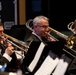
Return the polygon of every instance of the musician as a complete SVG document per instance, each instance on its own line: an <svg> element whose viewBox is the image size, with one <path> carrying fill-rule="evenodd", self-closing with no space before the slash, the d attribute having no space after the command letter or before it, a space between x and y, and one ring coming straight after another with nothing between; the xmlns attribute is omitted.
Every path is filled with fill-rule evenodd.
<svg viewBox="0 0 76 75"><path fill-rule="evenodd" d="M76 19L73 23L73 26L71 23L72 28L71 28L73 33L68 40L67 45L71 48L75 50L76 50Z"/></svg>
<svg viewBox="0 0 76 75"><path fill-rule="evenodd" d="M30 40L39 41L45 41L42 39L46 39L47 40L48 39L50 41L56 41L54 39L50 37L50 39L46 33L50 32L49 31L49 27L48 29L49 25L49 19L47 17L43 16L38 16L34 18L33 21L33 31L31 37L26 41L32 41Z"/></svg>
<svg viewBox="0 0 76 75"><path fill-rule="evenodd" d="M76 50L76 19L74 22L74 26L73 24L74 28L74 33L75 34L71 35L69 42L70 41L73 41L71 42L70 43L69 47L72 46L71 48L74 50ZM70 65L67 72L68 72L68 75L76 75L76 56Z"/></svg>
<svg viewBox="0 0 76 75"><path fill-rule="evenodd" d="M38 42L42 42L46 45L48 44L46 43L47 41L51 42L55 42L57 41L53 38L48 36L47 34L49 31L49 27L48 29L49 25L49 19L47 17L40 15L42 16L36 16L33 20L33 31L30 37L30 38L27 39L27 43L28 43L32 41L33 42L34 41L38 43ZM35 55L35 52L36 54L37 50L35 50L37 44L34 43L33 48L35 49L31 50L28 50L28 51L23 61L22 66L23 73L26 75L33 75L39 67L47 55L49 51L47 50L43 51L43 52L42 56L38 62L37 66L33 72L29 72L28 68L27 68L30 63L33 59Z"/></svg>
<svg viewBox="0 0 76 75"><path fill-rule="evenodd" d="M17 71L15 70L19 68L16 67L18 66L17 63L17 58L14 51L14 48L11 43L8 42L3 39L4 35L3 37L4 32L3 34L4 28L2 23L0 23L0 65L3 66L5 65L4 71L11 72L11 71L13 72ZM3 70L3 69L2 68L2 70Z"/></svg>

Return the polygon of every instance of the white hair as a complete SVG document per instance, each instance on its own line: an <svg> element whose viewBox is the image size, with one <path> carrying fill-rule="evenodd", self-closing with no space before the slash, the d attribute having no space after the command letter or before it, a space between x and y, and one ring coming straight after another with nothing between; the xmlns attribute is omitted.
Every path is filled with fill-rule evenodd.
<svg viewBox="0 0 76 75"><path fill-rule="evenodd" d="M33 20L33 25L36 24L40 23L41 19L48 20L50 20L46 17L41 15L42 16L36 16Z"/></svg>

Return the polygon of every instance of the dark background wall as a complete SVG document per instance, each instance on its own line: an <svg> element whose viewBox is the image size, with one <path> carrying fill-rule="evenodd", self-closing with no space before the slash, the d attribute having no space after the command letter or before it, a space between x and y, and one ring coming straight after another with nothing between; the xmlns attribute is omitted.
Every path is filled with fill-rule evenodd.
<svg viewBox="0 0 76 75"><path fill-rule="evenodd" d="M14 22L14 13L15 15L14 8L14 0L0 0L2 9L0 12L1 18L1 22L3 23L7 21L9 22L12 21Z"/></svg>
<svg viewBox="0 0 76 75"><path fill-rule="evenodd" d="M56 29L56 30L63 31L68 31L67 26L68 22L69 24L70 22L75 20L76 18L76 14L75 7L76 9L75 4L75 2L73 1L64 1L56 0L58 1L48 0L26 0L27 5L26 3L26 11L27 9L26 13L27 11L26 15L27 14L26 18L28 19L26 20L33 18L38 15L43 15L49 18L50 20L50 26Z"/></svg>
<svg viewBox="0 0 76 75"><path fill-rule="evenodd" d="M25 0L25 5L24 5L26 8L25 7L26 11L25 9L26 14L25 12L26 15L24 15L26 19L26 21L30 19L32 19L36 16L41 15L43 15L49 18L50 22L49 20L49 25L53 28L59 31L67 31L65 32L69 31L67 27L68 23L69 23L75 20L76 18L76 13L75 8L76 10L75 5L76 5L74 1L69 1L65 2L67 1L63 1L57 0L58 1L50 0ZM0 12L0 16L1 14L0 18L2 19L2 22L9 21L14 21L14 19L15 21L14 16L15 18L14 13L15 15L14 10L14 0L0 0L1 3L2 1L2 10ZM20 23L19 21L22 19L19 17L19 13L24 11L20 10L22 11L19 10L19 5L22 5L20 4L19 4L19 0L18 1L18 10L17 8L18 12L17 14L18 14L17 20L18 20L18 25L20 25ZM26 24L24 23L22 23L23 22L24 21L21 21L21 23L24 25ZM23 8L22 6L21 10ZM22 17L22 14L21 15Z"/></svg>
<svg viewBox="0 0 76 75"><path fill-rule="evenodd" d="M57 30L67 31L68 29L67 28L67 24L70 23L70 22L75 20L76 19L75 2L73 1L67 1L63 0L65 1L57 0L58 1L50 0L26 0L25 3L26 9L25 7L26 11L25 9L26 14L25 12L26 16L25 14L26 21L30 19L32 19L36 16L41 15L43 15L49 18L50 22L49 20L50 23L50 26L56 29ZM14 7L15 9L14 4L14 0L0 0L1 3L2 1L2 10L0 12L0 17L2 20L2 22L9 21L14 21L15 19L14 13L15 15L14 11ZM18 23L19 21L19 17L20 19L19 15L18 16ZM18 10L19 8L19 3L18 5ZM19 14L19 9L18 11L17 15L18 13Z"/></svg>
<svg viewBox="0 0 76 75"><path fill-rule="evenodd" d="M76 14L75 7L76 9L75 4L75 2L73 1L67 1L63 0L65 1L58 1L60 0L53 2L55 1L52 1L50 3L51 6L50 13L51 11L50 15L50 19L52 19L54 27L53 25L53 27L59 30L65 30L63 31L67 30L67 24L70 23L70 22L75 20L76 18Z"/></svg>

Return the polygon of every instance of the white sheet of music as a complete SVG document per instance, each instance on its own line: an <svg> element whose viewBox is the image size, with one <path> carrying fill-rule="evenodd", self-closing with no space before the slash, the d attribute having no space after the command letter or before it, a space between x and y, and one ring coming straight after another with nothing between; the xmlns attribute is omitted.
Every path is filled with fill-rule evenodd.
<svg viewBox="0 0 76 75"><path fill-rule="evenodd" d="M42 41L37 51L33 60L30 64L28 68L31 72L33 71L40 57L43 50L45 46L45 45Z"/></svg>
<svg viewBox="0 0 76 75"><path fill-rule="evenodd" d="M65 75L66 70L68 66L71 61L71 59L65 56L62 56L55 70L52 75Z"/></svg>
<svg viewBox="0 0 76 75"><path fill-rule="evenodd" d="M50 55L47 56L45 60L41 66L34 75L50 75L58 63L59 62L59 58L57 56L54 60L51 56L55 57L53 56L55 56L52 52L50 57Z"/></svg>
<svg viewBox="0 0 76 75"><path fill-rule="evenodd" d="M15 52L17 59L21 60L22 59L25 57L24 54L23 55L21 51L16 51L15 49Z"/></svg>

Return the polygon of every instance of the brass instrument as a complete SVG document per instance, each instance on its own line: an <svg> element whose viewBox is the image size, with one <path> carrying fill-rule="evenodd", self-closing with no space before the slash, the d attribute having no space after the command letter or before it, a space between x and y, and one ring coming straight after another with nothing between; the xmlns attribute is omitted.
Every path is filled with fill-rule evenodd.
<svg viewBox="0 0 76 75"><path fill-rule="evenodd" d="M70 22L67 26L68 29L74 33L74 27L73 29L74 25L74 22Z"/></svg>
<svg viewBox="0 0 76 75"><path fill-rule="evenodd" d="M19 40L6 34L4 32L3 35L5 37L1 37L4 39L8 42L9 42L13 45L21 50L26 52L27 54L27 51L29 47L30 46L27 46L25 42Z"/></svg>
<svg viewBox="0 0 76 75"><path fill-rule="evenodd" d="M68 36L64 34L63 34L56 30L50 27L48 27L50 32L53 32L62 38L66 40L68 39ZM33 27L32 23L33 19L31 19L26 22L26 26L29 30L33 31ZM47 33L48 36L53 38L57 41L59 40L53 36L49 33Z"/></svg>
<svg viewBox="0 0 76 75"><path fill-rule="evenodd" d="M17 47L20 50L21 50L20 53L18 51L14 50L15 53L16 53L17 55L21 56L21 59L19 59L17 58L18 60L15 59L16 62L16 66L13 68L10 67L10 69L9 69L10 71L17 71L17 69L20 69L22 67L20 66L21 61L23 60L24 57L24 54L23 53L25 52L26 54L29 47L26 45L26 43L22 41L19 40L14 38L14 37L12 37L4 33L3 33L3 35L0 37L1 38L1 41L0 42L5 49L8 45L6 44L11 43L14 47ZM12 58L12 59L14 59ZM12 56L13 57L13 56ZM15 57L14 57L15 58Z"/></svg>
<svg viewBox="0 0 76 75"><path fill-rule="evenodd" d="M54 32L56 34L62 38L66 40L68 40L68 36L64 34L63 34L60 32L50 27L49 26L50 31Z"/></svg>
<svg viewBox="0 0 76 75"><path fill-rule="evenodd" d="M71 49L72 49L76 50L76 28L75 30L76 26L76 20L73 22L71 22L67 25L69 30L73 32L73 35L70 36L67 42L68 47Z"/></svg>
<svg viewBox="0 0 76 75"><path fill-rule="evenodd" d="M49 27L50 32L53 32L62 38L65 39L65 40L67 44L66 45L64 45L64 49L62 50L67 53L73 56L75 55L76 56L76 54L74 54L76 52L72 49L74 47L73 44L72 45L70 44L71 46L68 45L69 44L68 42L69 42L69 39L70 39L68 36L50 27ZM31 20L29 20L26 22L26 26L30 30L33 31L33 25L32 22L33 20L31 19ZM71 28L73 26L74 23L73 22L69 23L68 28L70 28L71 31L74 31ZM50 33L47 33L48 36L54 38L55 40L60 41L51 35L50 35ZM69 50L65 49L68 48ZM65 47L67 47L65 48ZM75 40L76 41L76 40ZM72 46L72 47L71 47ZM72 54L73 53L73 54Z"/></svg>
<svg viewBox="0 0 76 75"><path fill-rule="evenodd" d="M26 26L29 30L33 31L33 23L32 25L33 19L31 19L26 22Z"/></svg>

